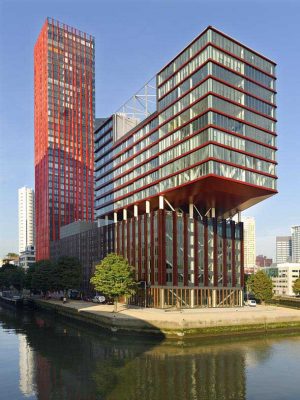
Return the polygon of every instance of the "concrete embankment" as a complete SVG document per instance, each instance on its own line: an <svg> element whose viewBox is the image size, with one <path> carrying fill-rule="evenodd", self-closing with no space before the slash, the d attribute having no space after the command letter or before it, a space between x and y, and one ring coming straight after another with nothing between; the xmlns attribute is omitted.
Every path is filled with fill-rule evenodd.
<svg viewBox="0 0 300 400"><path fill-rule="evenodd" d="M294 331L300 333L300 311L281 307L269 306L258 306L252 309L248 307L240 308L206 309L172 310L126 308L120 305L118 313L113 313L113 307L108 305L98 305L77 301L71 301L65 304L54 300L33 300L35 306L79 321L101 327L117 333L130 333L162 335L167 338L209 337L235 335L249 335L256 334Z"/></svg>

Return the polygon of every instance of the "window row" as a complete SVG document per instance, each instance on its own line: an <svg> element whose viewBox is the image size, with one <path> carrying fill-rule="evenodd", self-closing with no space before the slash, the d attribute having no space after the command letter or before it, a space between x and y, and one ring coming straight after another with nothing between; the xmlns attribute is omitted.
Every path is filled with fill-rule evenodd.
<svg viewBox="0 0 300 400"><path fill-rule="evenodd" d="M96 141L94 146L94 150L97 151L103 144L112 139L112 131L111 131L107 133L102 136L100 140Z"/></svg>
<svg viewBox="0 0 300 400"><path fill-rule="evenodd" d="M187 107L192 103L196 101L210 90L211 84L210 80L207 80L194 89L175 103L170 107L168 108L159 115L159 124L163 123L166 120L170 118L183 109Z"/></svg>
<svg viewBox="0 0 300 400"><path fill-rule="evenodd" d="M240 138L236 137L232 135L216 129L209 129L209 139L228 146L253 154L257 155L259 157L265 158L274 161L275 159L275 150L266 147L250 141Z"/></svg>
<svg viewBox="0 0 300 400"><path fill-rule="evenodd" d="M239 134L266 144L271 146L275 146L276 139L274 135L268 133L255 128L241 122L217 113L213 112L209 112L209 123L216 125L225 129Z"/></svg>
<svg viewBox="0 0 300 400"><path fill-rule="evenodd" d="M207 61L210 56L211 52L211 47L209 46L198 55L192 60L184 67L180 70L166 82L160 87L158 89L158 100L167 93L171 90L178 84L199 67Z"/></svg>
<svg viewBox="0 0 300 400"><path fill-rule="evenodd" d="M223 84L212 79L208 79L185 96L164 111L159 115L159 122L160 124L190 105L209 92L213 92L229 99L235 102L239 103L255 110L261 113L271 117L275 117L275 108L272 106L266 103Z"/></svg>
<svg viewBox="0 0 300 400"><path fill-rule="evenodd" d="M237 72L271 89L275 90L275 79L269 76L242 62L211 46L208 46L205 50L192 60L183 68L179 71L160 87L158 89L158 100L167 93L171 91L171 90L205 62L210 58L227 67L232 70Z"/></svg>
<svg viewBox="0 0 300 400"><path fill-rule="evenodd" d="M262 57L232 40L213 30L209 29L206 33L202 35L191 45L186 49L162 71L158 75L158 84L162 83L185 63L197 53L200 49L204 47L206 43L212 42L217 46L233 54L266 72L273 75L275 74L275 65Z"/></svg>
<svg viewBox="0 0 300 400"><path fill-rule="evenodd" d="M98 215L103 215L107 212L111 211L115 208L123 208L131 204L138 202L151 196L157 195L173 187L173 188L197 179L202 176L210 174L214 174L228 178L272 189L276 189L276 179L252 172L213 161L209 161L205 163L181 173L173 176L143 190L135 193L123 199L118 200L116 204L106 206L98 210ZM101 201L97 200L94 205L99 207Z"/></svg>
<svg viewBox="0 0 300 400"><path fill-rule="evenodd" d="M206 33L202 35L192 44L177 57L176 57L174 61L170 64L162 71L158 74L158 84L160 84L164 81L192 57L208 42L208 33Z"/></svg>
<svg viewBox="0 0 300 400"><path fill-rule="evenodd" d="M252 94L258 97L271 103L275 103L275 94L271 91L260 86L248 80L243 77L232 72L216 64L212 63L212 69L211 74L216 77L246 91L247 92Z"/></svg>
<svg viewBox="0 0 300 400"><path fill-rule="evenodd" d="M209 83L208 90L218 94L231 100L235 102L240 103L261 113L271 117L275 119L275 108L272 106L251 96L245 94L241 92L214 80L209 79Z"/></svg>
<svg viewBox="0 0 300 400"><path fill-rule="evenodd" d="M158 101L158 111L165 108L166 107L171 103L175 101L175 100L186 92L191 88L204 79L209 73L209 67L210 63L207 63L190 77L164 97Z"/></svg>
<svg viewBox="0 0 300 400"><path fill-rule="evenodd" d="M213 43L227 51L238 56L239 57L265 71L270 74L274 75L275 65L251 51L238 44L218 33L212 30L211 35L211 39Z"/></svg>
<svg viewBox="0 0 300 400"><path fill-rule="evenodd" d="M177 141L178 141L204 127L208 124L213 124L224 128L228 130L270 145L275 146L275 137L272 135L254 128L235 120L216 113L208 112L210 113L204 115L178 130L169 136L159 142L159 151L162 151ZM235 143L234 147L268 159L275 160L275 151L261 145L245 140L237 138L229 134L222 132L218 132L219 138L217 141L224 144ZM104 176L98 183L98 186L106 182L138 164L142 159L144 160L156 153L158 147L156 147L151 151L144 155L140 155L139 159L134 159L115 170L113 174ZM111 163L96 171L96 178L113 168L113 164ZM162 126L160 134L168 133L168 130L165 131L165 126ZM98 168L99 163L96 163L96 168ZM213 141L217 139L209 139Z"/></svg>
<svg viewBox="0 0 300 400"><path fill-rule="evenodd" d="M213 108L222 112L230 115L236 118L246 121L269 131L274 132L275 130L275 122L269 119L256 114L248 110L246 110L238 106L221 99L214 96L208 96L209 107Z"/></svg>
<svg viewBox="0 0 300 400"><path fill-rule="evenodd" d="M108 195L102 197L98 205L103 204L115 198L118 198L147 185L154 181L165 177L176 172L189 167L206 159L206 158L213 157L249 168L260 170L264 172L271 173L275 173L275 166L271 164L235 151L226 149L215 145L210 144L168 164L140 179ZM182 153L187 152L190 147L189 144L189 140L181 145L176 147L165 153L165 157L161 156L159 158L159 165L162 165L166 162L173 159L178 155L180 155L180 149ZM192 139L196 147L202 144L200 141L209 139L208 133L207 131L199 136ZM107 186L99 190L96 197L107 192L108 188ZM114 188L119 188L119 182L114 182ZM128 179L124 179L124 184L130 180ZM111 185L109 185L110 189L111 191Z"/></svg>

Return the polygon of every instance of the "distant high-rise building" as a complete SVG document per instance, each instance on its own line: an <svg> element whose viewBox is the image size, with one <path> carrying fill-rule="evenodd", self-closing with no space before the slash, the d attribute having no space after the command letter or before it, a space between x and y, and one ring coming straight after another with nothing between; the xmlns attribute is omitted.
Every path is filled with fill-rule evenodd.
<svg viewBox="0 0 300 400"><path fill-rule="evenodd" d="M27 246L34 246L35 242L35 210L34 203L35 205L34 193L33 189L23 187L18 190L18 210L19 232L19 253L24 252Z"/></svg>
<svg viewBox="0 0 300 400"><path fill-rule="evenodd" d="M50 241L59 239L60 227L77 220L93 221L94 181L93 169L94 165L94 149L93 142L95 95L94 91L95 83L94 60L95 45L93 37L76 29L48 18L42 28L34 49L34 82L35 166L36 222L36 260L49 258Z"/></svg>
<svg viewBox="0 0 300 400"><path fill-rule="evenodd" d="M291 230L292 236L291 235L292 247L292 261L295 263L299 263L300 261L300 225L296 225L298 226L292 226Z"/></svg>
<svg viewBox="0 0 300 400"><path fill-rule="evenodd" d="M254 269L256 265L256 238L255 225L255 221L254 217L243 217L242 220L244 224L244 264L245 272L247 272L247 270L251 273Z"/></svg>
<svg viewBox="0 0 300 400"><path fill-rule="evenodd" d="M277 237L276 238L276 261L279 265L279 263L284 263L289 262L291 261L292 253L292 240L291 236L279 236Z"/></svg>

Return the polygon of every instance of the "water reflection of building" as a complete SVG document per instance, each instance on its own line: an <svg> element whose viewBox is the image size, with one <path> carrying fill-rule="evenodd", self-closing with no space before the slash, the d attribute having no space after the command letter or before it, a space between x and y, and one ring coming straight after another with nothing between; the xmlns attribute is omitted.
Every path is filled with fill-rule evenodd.
<svg viewBox="0 0 300 400"><path fill-rule="evenodd" d="M20 373L19 386L20 390L25 397L28 397L33 395L35 391L35 385L34 387L35 377L35 369L34 356L34 352L28 343L25 335L19 335L19 375Z"/></svg>
<svg viewBox="0 0 300 400"><path fill-rule="evenodd" d="M22 336L20 340L20 368L23 372L22 383L22 393L32 393L35 389L35 396L40 400L58 399L71 400L117 400L153 400L193 400L197 399L224 400L245 400L247 387L246 372L248 367L268 360L272 354L272 342L268 340L253 340L244 342L226 341L221 344L204 343L204 339L183 344L174 344L130 336L118 336L112 337L100 329L92 329L69 322L57 317L54 322L51 317L35 313L31 323L25 325L26 339Z"/></svg>
<svg viewBox="0 0 300 400"><path fill-rule="evenodd" d="M224 399L241 400L246 398L245 361L245 352L238 351L206 350L201 346L193 350L196 352L169 355L167 350L161 354L159 347L150 353L136 358L126 364L118 373L116 379L117 383L113 389L105 398L109 400L117 399L121 400L155 399L159 400L170 399L176 400L183 399L216 399L220 400ZM97 387L100 391L103 384L103 379L99 368L95 377Z"/></svg>

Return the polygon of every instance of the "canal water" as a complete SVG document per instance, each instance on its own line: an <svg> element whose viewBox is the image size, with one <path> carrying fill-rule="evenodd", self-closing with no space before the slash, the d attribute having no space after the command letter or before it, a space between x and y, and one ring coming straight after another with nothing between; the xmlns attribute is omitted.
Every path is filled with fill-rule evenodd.
<svg viewBox="0 0 300 400"><path fill-rule="evenodd" d="M114 336L98 328L92 328L50 315L34 311L18 311L0 305L0 400L32 399L49 400L176 400L220 400L225 399L299 400L300 356L300 336L294 335L268 338L264 337L252 339L227 340L219 339L214 341L174 342L137 338L133 336Z"/></svg>

